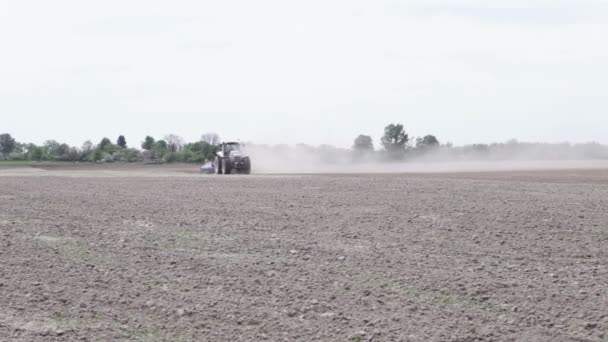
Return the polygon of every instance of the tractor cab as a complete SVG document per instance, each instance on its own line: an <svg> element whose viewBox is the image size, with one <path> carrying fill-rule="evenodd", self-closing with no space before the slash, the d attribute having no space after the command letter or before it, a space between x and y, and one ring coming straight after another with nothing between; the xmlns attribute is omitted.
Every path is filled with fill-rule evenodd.
<svg viewBox="0 0 608 342"><path fill-rule="evenodd" d="M224 143L223 145L223 149L226 154L228 154L233 151L240 151L240 144L238 143Z"/></svg>
<svg viewBox="0 0 608 342"><path fill-rule="evenodd" d="M236 142L229 142L227 143L223 143L218 146L217 153L222 157L230 157L231 153L234 151L238 152L237 153L241 151L240 144Z"/></svg>

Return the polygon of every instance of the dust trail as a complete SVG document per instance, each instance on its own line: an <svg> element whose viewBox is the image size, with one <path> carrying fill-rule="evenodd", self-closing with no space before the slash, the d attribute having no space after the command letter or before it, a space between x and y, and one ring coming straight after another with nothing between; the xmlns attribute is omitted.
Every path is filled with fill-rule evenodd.
<svg viewBox="0 0 608 342"><path fill-rule="evenodd" d="M583 154L578 154L554 149L550 154L538 148L530 149L518 149L514 152L509 151L481 153L477 152L466 154L461 148L443 149L437 149L433 151L411 151L404 161L389 161L382 152L371 153L366 155L361 155L345 149L319 148L304 146L291 147L287 146L270 147L266 146L248 146L246 152L251 156L253 165L253 172L257 174L282 174L347 173L423 173L468 172L547 170L594 169L608 169L608 159L596 159L587 157Z"/></svg>

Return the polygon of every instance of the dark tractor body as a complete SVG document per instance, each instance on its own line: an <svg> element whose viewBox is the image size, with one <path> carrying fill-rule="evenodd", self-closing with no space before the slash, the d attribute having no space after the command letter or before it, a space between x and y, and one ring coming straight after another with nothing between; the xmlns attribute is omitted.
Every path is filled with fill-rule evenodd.
<svg viewBox="0 0 608 342"><path fill-rule="evenodd" d="M218 174L230 174L234 173L249 174L251 173L251 159L242 152L240 144L235 142L229 142L220 144L217 151L214 163L215 173Z"/></svg>

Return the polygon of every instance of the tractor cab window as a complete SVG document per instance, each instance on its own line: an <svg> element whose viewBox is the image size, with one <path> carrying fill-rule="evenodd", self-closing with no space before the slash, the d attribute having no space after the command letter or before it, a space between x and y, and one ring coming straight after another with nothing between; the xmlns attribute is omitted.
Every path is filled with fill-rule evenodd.
<svg viewBox="0 0 608 342"><path fill-rule="evenodd" d="M239 146L235 144L228 144L230 145L226 145L226 152L239 151Z"/></svg>

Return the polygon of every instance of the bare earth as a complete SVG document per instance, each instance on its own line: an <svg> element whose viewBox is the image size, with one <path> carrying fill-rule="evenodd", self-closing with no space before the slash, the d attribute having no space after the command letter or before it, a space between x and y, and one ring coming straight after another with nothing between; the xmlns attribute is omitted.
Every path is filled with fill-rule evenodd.
<svg viewBox="0 0 608 342"><path fill-rule="evenodd" d="M0 341L542 341L608 341L608 170L584 170L441 174L208 176L166 171L142 171L3 170L0 174Z"/></svg>

